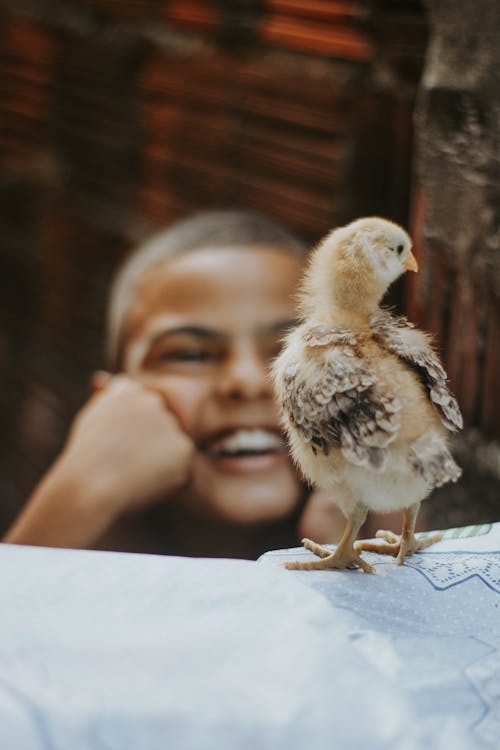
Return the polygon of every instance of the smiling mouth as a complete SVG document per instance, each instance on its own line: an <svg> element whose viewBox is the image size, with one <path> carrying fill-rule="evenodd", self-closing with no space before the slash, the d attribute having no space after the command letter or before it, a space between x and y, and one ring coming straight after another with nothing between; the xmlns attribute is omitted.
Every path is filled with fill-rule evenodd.
<svg viewBox="0 0 500 750"><path fill-rule="evenodd" d="M276 432L262 428L241 428L243 429L234 430L223 436L215 439L206 444L205 449L206 453L211 457L218 459L227 458L240 458L262 456L277 454L281 454L286 452L286 446L282 437Z"/></svg>

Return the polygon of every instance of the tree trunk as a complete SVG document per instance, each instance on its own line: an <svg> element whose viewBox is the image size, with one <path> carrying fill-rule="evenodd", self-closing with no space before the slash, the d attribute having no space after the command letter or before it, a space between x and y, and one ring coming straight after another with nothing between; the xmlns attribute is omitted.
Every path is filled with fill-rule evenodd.
<svg viewBox="0 0 500 750"><path fill-rule="evenodd" d="M459 485L443 489L428 506L428 516L435 527L498 520L500 516L500 446L500 423L497 395L500 383L500 133L500 69L498 65L498 31L500 27L500 3L496 0L458 3L454 0L427 0L430 25L430 40L415 116L417 146L412 225L421 271L408 288L407 305L409 316L425 328L434 332L445 360L451 383L463 410L466 428L454 447L464 470L464 477Z"/></svg>

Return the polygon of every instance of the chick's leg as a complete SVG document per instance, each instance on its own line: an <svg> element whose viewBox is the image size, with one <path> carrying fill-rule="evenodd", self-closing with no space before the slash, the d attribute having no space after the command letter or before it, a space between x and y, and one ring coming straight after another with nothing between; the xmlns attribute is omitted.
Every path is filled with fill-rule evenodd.
<svg viewBox="0 0 500 750"><path fill-rule="evenodd" d="M397 557L397 563L400 565L404 563L405 558L441 540L443 535L438 532L423 539L417 539L414 532L416 520L421 503L416 503L403 510L403 521L402 532L400 536L390 531L381 530L376 533L376 537L384 540L387 544L379 544L367 541L362 541L355 546L357 550L364 550L376 552L380 554L389 554Z"/></svg>
<svg viewBox="0 0 500 750"><path fill-rule="evenodd" d="M367 562L363 560L354 548L354 542L360 529L366 518L367 508L359 503L347 517L347 523L341 540L334 551L307 539L303 539L302 542L305 548L312 552L321 559L310 561L296 561L285 563L285 567L290 570L309 570L342 569L354 567L360 567L365 572L372 572L372 568Z"/></svg>

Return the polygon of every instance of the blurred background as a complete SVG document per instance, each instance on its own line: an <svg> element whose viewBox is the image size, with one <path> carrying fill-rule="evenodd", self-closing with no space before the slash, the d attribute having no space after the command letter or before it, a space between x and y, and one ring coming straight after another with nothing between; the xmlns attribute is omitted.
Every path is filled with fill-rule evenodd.
<svg viewBox="0 0 500 750"><path fill-rule="evenodd" d="M257 209L287 222L313 244L329 228L364 214L379 214L403 223L413 234L422 272L396 287L391 300L414 321L435 333L467 424L454 449L466 472L459 485L442 489L427 511L433 528L500 520L500 436L497 392L500 386L500 168L500 3L486 0L473 4L451 0L91 0L0 0L0 526L4 531L60 448L75 411L88 397L90 372L104 366L103 345L106 291L115 267L134 244L152 231L198 208L238 206Z"/></svg>

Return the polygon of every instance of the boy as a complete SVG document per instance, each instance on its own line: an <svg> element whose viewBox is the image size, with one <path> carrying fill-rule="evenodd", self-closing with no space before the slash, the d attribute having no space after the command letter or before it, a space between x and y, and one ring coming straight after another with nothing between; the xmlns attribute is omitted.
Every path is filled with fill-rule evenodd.
<svg viewBox="0 0 500 750"><path fill-rule="evenodd" d="M283 332L294 322L294 292L301 274L306 249L299 239L283 226L263 216L241 211L203 212L156 235L137 250L120 270L111 293L108 338L111 374L96 374L93 396L76 417L66 445L5 538L5 542L204 556L256 557L269 548L296 545L304 534L328 543L335 540L344 523L319 494L309 498L292 465L283 439L268 371L271 360L278 353Z"/></svg>

